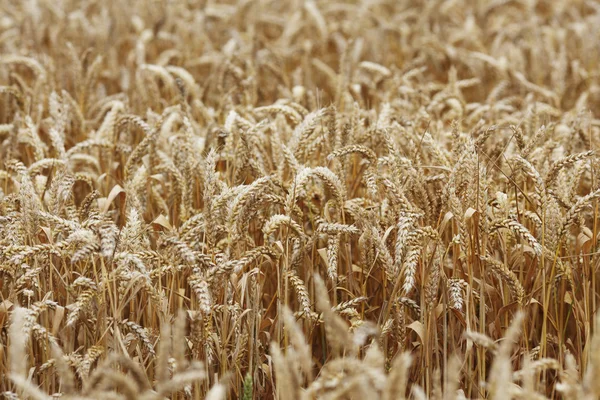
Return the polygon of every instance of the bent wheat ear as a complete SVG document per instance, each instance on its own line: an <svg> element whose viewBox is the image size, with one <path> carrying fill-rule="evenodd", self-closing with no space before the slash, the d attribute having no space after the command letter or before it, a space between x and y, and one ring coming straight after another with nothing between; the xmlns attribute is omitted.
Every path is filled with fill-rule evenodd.
<svg viewBox="0 0 600 400"><path fill-rule="evenodd" d="M503 263L499 261L489 258L484 258L484 261L488 263L492 271L499 275L502 280L506 282L512 295L519 305L523 305L524 300L525 296L525 291L517 276Z"/></svg>
<svg viewBox="0 0 600 400"><path fill-rule="evenodd" d="M518 222L511 219L507 219L500 221L496 222L491 228L492 232L501 228L506 228L511 230L517 235L526 241L532 248L537 256L541 256L543 251L542 247L532 234L530 233L528 229Z"/></svg>

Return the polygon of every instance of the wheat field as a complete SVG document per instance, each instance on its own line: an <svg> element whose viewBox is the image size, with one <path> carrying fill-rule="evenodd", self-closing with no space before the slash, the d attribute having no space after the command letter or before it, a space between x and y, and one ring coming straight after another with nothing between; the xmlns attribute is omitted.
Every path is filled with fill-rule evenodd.
<svg viewBox="0 0 600 400"><path fill-rule="evenodd" d="M0 0L0 398L11 399L438 399L596 399L600 397L599 255L600 141L600 3L596 0L130 0Z"/></svg>

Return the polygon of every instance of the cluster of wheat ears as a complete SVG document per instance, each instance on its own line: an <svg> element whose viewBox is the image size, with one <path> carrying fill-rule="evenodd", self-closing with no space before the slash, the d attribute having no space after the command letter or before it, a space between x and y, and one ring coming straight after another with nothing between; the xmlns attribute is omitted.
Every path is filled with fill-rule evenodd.
<svg viewBox="0 0 600 400"><path fill-rule="evenodd" d="M600 4L594 0L178 0L23 0L0 0L0 398L13 399L427 399L597 399L600 392L600 327L594 315L599 305L600 155L594 151L600 138Z"/></svg>

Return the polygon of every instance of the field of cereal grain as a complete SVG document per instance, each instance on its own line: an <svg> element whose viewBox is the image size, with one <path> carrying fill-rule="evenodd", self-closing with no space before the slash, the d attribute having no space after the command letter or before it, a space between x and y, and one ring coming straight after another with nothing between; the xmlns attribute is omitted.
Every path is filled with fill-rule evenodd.
<svg viewBox="0 0 600 400"><path fill-rule="evenodd" d="M597 399L600 395L600 297L600 153L600 3L596 0L23 0L0 0L0 399L291 399L447 400L472 399Z"/></svg>

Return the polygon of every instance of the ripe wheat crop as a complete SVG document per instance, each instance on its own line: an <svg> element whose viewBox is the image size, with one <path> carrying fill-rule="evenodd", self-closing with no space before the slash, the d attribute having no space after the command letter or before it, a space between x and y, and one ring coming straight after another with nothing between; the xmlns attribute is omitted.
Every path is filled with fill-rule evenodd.
<svg viewBox="0 0 600 400"><path fill-rule="evenodd" d="M0 398L13 399L416 399L596 399L600 397L600 297L600 153L600 3L595 0L59 0L1 0L0 5Z"/></svg>

